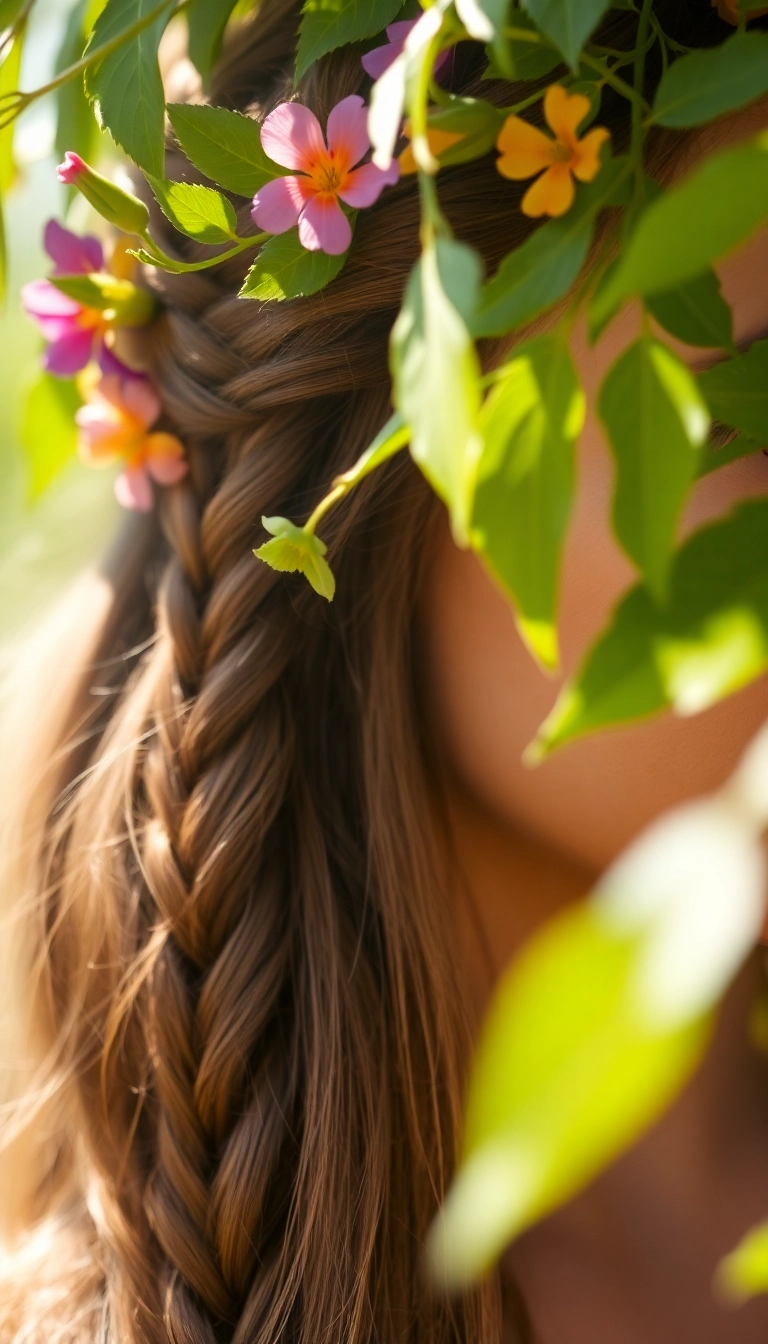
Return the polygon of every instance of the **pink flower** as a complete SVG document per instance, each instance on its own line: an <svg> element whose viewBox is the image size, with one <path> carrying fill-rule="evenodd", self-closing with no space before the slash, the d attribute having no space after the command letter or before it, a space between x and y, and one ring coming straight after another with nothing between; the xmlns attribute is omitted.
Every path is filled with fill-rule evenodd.
<svg viewBox="0 0 768 1344"><path fill-rule="evenodd" d="M276 164L298 171L299 176L283 176L266 183L254 197L252 215L259 228L274 234L284 233L298 222L299 239L305 249L339 256L347 250L351 241L351 226L340 205L340 201L356 209L373 206L384 186L398 181L399 168L396 162L384 171L369 162L356 167L370 148L367 126L367 110L361 96L351 95L337 104L329 114L327 126L327 148L318 120L308 108L296 103L282 103L264 121L261 133L262 147Z"/></svg>
<svg viewBox="0 0 768 1344"><path fill-rule="evenodd" d="M362 57L362 65L367 74L374 80L378 80L403 51L406 39L419 19L395 21L386 28L387 44L373 49ZM450 53L446 51L440 54L435 63L434 72L436 77L442 73L450 60Z"/></svg>
<svg viewBox="0 0 768 1344"><path fill-rule="evenodd" d="M66 151L63 163L57 166L56 171L58 181L64 185L74 185L78 176L86 170L87 166L82 158L73 151Z"/></svg>
<svg viewBox="0 0 768 1344"><path fill-rule="evenodd" d="M152 480L164 486L176 484L186 476L188 468L182 443L176 436L163 432L149 432L161 412L161 405L157 394L148 379L116 367L114 371L89 380L85 375L82 388L87 403L78 410L75 417L79 429L78 444L80 456L90 466L108 465L116 459L123 458L124 468L115 481L115 493L119 503L125 508L146 512L153 507Z"/></svg>
<svg viewBox="0 0 768 1344"><path fill-rule="evenodd" d="M29 282L21 291L22 303L28 315L35 321L49 345L44 357L44 366L57 376L68 377L85 367L103 337L106 324L102 312L85 306L63 294L46 279ZM53 275L85 274L102 270L104 263L102 247L97 238L89 235L80 237L62 227L53 219L45 227L44 246L54 263Z"/></svg>

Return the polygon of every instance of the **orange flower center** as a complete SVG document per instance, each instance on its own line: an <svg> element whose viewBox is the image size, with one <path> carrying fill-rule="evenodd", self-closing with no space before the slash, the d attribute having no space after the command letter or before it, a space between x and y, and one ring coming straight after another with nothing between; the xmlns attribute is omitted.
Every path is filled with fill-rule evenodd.
<svg viewBox="0 0 768 1344"><path fill-rule="evenodd" d="M311 165L311 178L318 193L335 195L344 185L347 179L349 171L347 163L335 159L335 155L332 150L321 161Z"/></svg>
<svg viewBox="0 0 768 1344"><path fill-rule="evenodd" d="M574 151L572 147L560 140L553 142L552 153L553 163L569 163L573 161L574 155Z"/></svg>

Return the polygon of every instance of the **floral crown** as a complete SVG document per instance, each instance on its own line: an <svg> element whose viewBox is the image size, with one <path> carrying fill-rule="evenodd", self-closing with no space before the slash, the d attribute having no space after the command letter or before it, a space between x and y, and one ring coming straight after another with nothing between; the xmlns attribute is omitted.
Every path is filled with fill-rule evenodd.
<svg viewBox="0 0 768 1344"><path fill-rule="evenodd" d="M528 749L532 761L587 733L670 709L682 715L701 711L768 670L768 498L751 499L678 544L677 523L697 478L768 445L768 340L735 345L732 314L712 267L768 221L768 131L712 153L670 187L647 175L646 138L658 128L687 133L768 93L768 34L748 25L768 9L743 0L696 0L708 43L692 50L665 29L660 0L386 0L306 0L298 36L296 86L313 64L342 47L356 46L371 93L342 98L322 126L297 95L257 122L220 106L165 104L156 55L164 27L182 9L189 25L189 53L206 82L228 23L240 23L248 0L117 0L75 7L57 77L30 93L14 89L32 0L4 0L0 45L0 182L8 183L13 122L20 112L48 92L62 93L60 139L81 136L58 169L59 181L78 190L118 236L107 260L100 242L49 222L44 239L53 273L23 289L23 302L46 340L46 387L75 377L80 406L75 415L80 453L92 465L120 459L117 497L126 508L150 509L156 489L177 484L188 470L182 443L160 427L160 400L125 331L153 320L155 300L137 281L138 264L178 273L203 270L242 253L256 253L240 292L243 301L302 302L336 280L354 243L355 219L406 173L418 177L422 246L391 335L392 417L356 464L334 482L303 525L278 516L261 520L269 536L255 556L279 571L299 571L329 601L336 586L320 533L325 516L370 473L406 448L447 508L457 544L473 549L511 603L522 639L544 669L558 666L557 610L564 542L574 496L576 448L586 403L567 341L578 317L595 341L628 300L640 304L643 330L607 370L596 403L615 462L612 527L637 576ZM659 853L676 862L677 830L623 873L618 906L609 892L532 954L540 978L518 979L486 1042L470 1104L468 1160L432 1249L445 1279L463 1279L482 1269L510 1233L575 1188L654 1111L695 1054L702 1020L752 936L760 903L751 877L731 887L723 915L668 1020L641 1027L627 995L642 956L658 953L659 910L671 908ZM595 1084L574 1089L585 1106L599 1096L619 1044L633 1051L642 1085L620 1080L621 1106L597 1127L558 1092L533 1137L523 1101L488 1102L500 1061L515 1057L508 1023L518 1023L518 1045L546 1014L547 975L568 979L576 964L598 994L614 1035L588 1058ZM486 278L478 253L453 236L439 200L442 171L484 156L507 179L526 184L518 209L540 221ZM767 793L750 758L726 799L685 831L698 883L742 860L768 817ZM188 264L166 255L152 235L146 204L88 165L95 124L87 107L142 172L173 228L211 252ZM455 48L468 42L479 50L498 100L461 97L450 90ZM211 186L164 179L165 115L185 156ZM615 154L599 113L605 90L626 103L630 134L627 149ZM564 1068L598 1029L574 1013L572 1050L550 1040L548 1069ZM634 16L634 44L625 50L600 39L609 10ZM612 210L619 247L586 264L604 211ZM489 373L482 373L476 342L506 337L511 353ZM710 352L704 372L692 373L668 337ZM232 197L249 198L256 232L240 235ZM581 1139L575 1168L564 1147L565 1118ZM510 1134L529 1144L524 1188ZM546 334L525 337L525 328L549 313ZM712 424L727 430L726 446L713 452ZM134 88L142 88L141 117L135 117ZM764 782L765 743L757 750Z"/></svg>

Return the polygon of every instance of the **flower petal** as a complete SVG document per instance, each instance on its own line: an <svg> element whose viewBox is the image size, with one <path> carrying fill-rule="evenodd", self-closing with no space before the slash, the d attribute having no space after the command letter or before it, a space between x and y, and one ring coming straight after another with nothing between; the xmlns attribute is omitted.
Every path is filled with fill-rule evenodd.
<svg viewBox="0 0 768 1344"><path fill-rule="evenodd" d="M327 135L328 151L340 163L344 163L347 168L351 168L361 160L370 148L370 141L367 128L367 110L363 97L353 94L338 102L330 112L327 123Z"/></svg>
<svg viewBox="0 0 768 1344"><path fill-rule="evenodd" d="M545 171L531 186L525 194L521 203L521 211L528 216L535 218L544 215L557 217L565 213L574 201L575 189L570 170L566 164L555 164Z"/></svg>
<svg viewBox="0 0 768 1344"><path fill-rule="evenodd" d="M575 145L577 128L589 111L591 106L589 98L582 94L569 94L562 85L554 84L547 89L544 99L543 107L545 119L559 141L571 147Z"/></svg>
<svg viewBox="0 0 768 1344"><path fill-rule="evenodd" d="M324 193L313 196L307 203L299 220L299 238L302 246L311 251L321 250L330 255L340 255L350 247L352 233L350 224L334 195Z"/></svg>
<svg viewBox="0 0 768 1344"><path fill-rule="evenodd" d="M189 467L184 455L184 449L179 439L171 434L159 432L146 437L146 469L155 481L163 485L174 485L183 479L188 473Z"/></svg>
<svg viewBox="0 0 768 1344"><path fill-rule="evenodd" d="M54 275L86 273L100 271L104 263L102 245L94 235L79 236L63 227L57 220L51 218L46 224L44 234L44 244L45 250L55 264Z"/></svg>
<svg viewBox="0 0 768 1344"><path fill-rule="evenodd" d="M120 388L120 403L127 413L140 422L144 428L149 428L157 419L161 411L161 403L156 391L150 382L143 378L130 378L122 382Z"/></svg>
<svg viewBox="0 0 768 1344"><path fill-rule="evenodd" d="M46 279L28 282L21 288L21 300L26 313L35 318L74 319L82 312L82 307L78 302L64 294Z"/></svg>
<svg viewBox="0 0 768 1344"><path fill-rule="evenodd" d="M154 503L152 489L149 478L145 467L127 469L120 473L115 482L115 495L119 504L126 509L142 512L151 512Z"/></svg>
<svg viewBox="0 0 768 1344"><path fill-rule="evenodd" d="M511 115L506 120L499 134L496 144L501 153L496 165L501 175L514 180L520 180L530 177L551 165L554 160L555 142L543 132L517 116Z"/></svg>
<svg viewBox="0 0 768 1344"><path fill-rule="evenodd" d="M388 169L382 170L372 163L363 164L348 174L347 183L343 190L339 190L337 194L345 203L355 208L365 208L374 204L385 186L394 184L398 181L400 173L400 164L394 160Z"/></svg>
<svg viewBox="0 0 768 1344"><path fill-rule="evenodd" d="M266 155L282 167L310 172L317 159L325 154L325 146L320 125L315 115L306 107L297 103L283 103L267 116L261 128L261 142Z"/></svg>
<svg viewBox="0 0 768 1344"><path fill-rule="evenodd" d="M288 176L275 179L265 184L254 197L251 214L258 227L269 233L278 234L285 232L297 223L302 209L312 192L312 185L308 179Z"/></svg>
<svg viewBox="0 0 768 1344"><path fill-rule="evenodd" d="M377 81L391 65L402 50L402 44L394 44L390 43L373 49L361 57L361 63L365 72L369 75L372 80Z"/></svg>
<svg viewBox="0 0 768 1344"><path fill-rule="evenodd" d="M597 127L587 133L577 144L572 167L572 171L579 181L589 182L594 179L601 167L600 154L601 147L610 137L610 133L606 128Z"/></svg>
<svg viewBox="0 0 768 1344"><path fill-rule="evenodd" d="M386 27L386 34L389 42L393 44L403 44L411 31L415 26L419 19L415 19L397 20Z"/></svg>
<svg viewBox="0 0 768 1344"><path fill-rule="evenodd" d="M85 367L91 358L93 346L93 331L73 328L49 343L43 357L43 366L49 372L60 377L70 377Z"/></svg>

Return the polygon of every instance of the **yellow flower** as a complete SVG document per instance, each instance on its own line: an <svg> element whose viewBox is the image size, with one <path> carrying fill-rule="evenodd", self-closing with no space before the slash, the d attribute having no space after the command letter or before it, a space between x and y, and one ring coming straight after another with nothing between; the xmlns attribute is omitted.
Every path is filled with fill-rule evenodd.
<svg viewBox="0 0 768 1344"><path fill-rule="evenodd" d="M536 180L526 192L521 204L522 212L531 217L563 215L573 203L575 192L573 177L585 182L592 181L600 170L600 149L609 137L609 131L601 127L591 130L580 140L575 131L590 109L589 99L581 94L568 94L564 87L556 84L548 87L544 100L544 116L554 138L515 115L508 116L495 143L502 154L496 165L503 176L515 180L524 180L537 174Z"/></svg>

